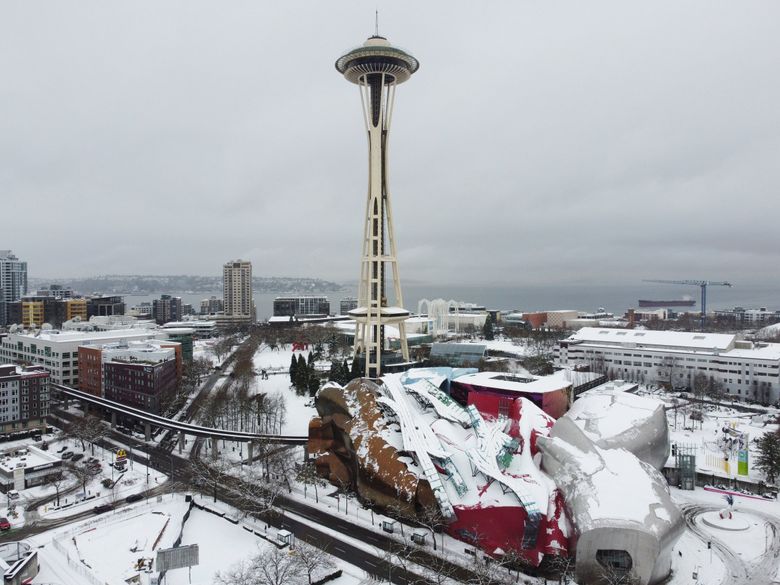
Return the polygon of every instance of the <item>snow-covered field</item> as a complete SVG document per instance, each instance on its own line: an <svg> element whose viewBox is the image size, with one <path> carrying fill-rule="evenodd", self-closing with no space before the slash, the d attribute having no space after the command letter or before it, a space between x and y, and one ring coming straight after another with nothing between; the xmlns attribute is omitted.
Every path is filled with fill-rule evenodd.
<svg viewBox="0 0 780 585"><path fill-rule="evenodd" d="M196 585L211 585L214 581L214 574L251 557L272 544L222 517L194 508L182 528L183 519L188 506L182 494L163 496L150 504L140 504L65 527L46 532L29 539L31 546L39 548L41 571L33 582L38 584L79 585L87 583L121 583L133 578L146 585L157 572L152 563L159 549L171 547L181 531L183 544L199 544L199 565L192 568L192 583ZM344 572L343 576L331 582L337 585L355 585L365 578L364 572L352 565L334 558L333 562ZM183 585L190 582L187 568L167 572L166 583ZM237 517L236 511L219 502L216 509L226 512L228 516ZM272 529L267 536L274 538L275 534Z"/></svg>
<svg viewBox="0 0 780 585"><path fill-rule="evenodd" d="M255 391L270 394L280 394L285 397L287 411L286 420L282 428L282 434L304 436L308 435L308 425L310 420L316 413L312 399L308 394L299 396L291 385L289 371L292 356L303 355L304 359L308 359L310 350L298 351L293 351L291 345L281 346L275 351L265 345L261 345L254 357L253 362L254 371L260 374L264 369L268 374L268 380L262 379L259 374L255 381Z"/></svg>
<svg viewBox="0 0 780 585"><path fill-rule="evenodd" d="M213 339L193 340L193 359L206 359L212 366L216 365L218 361L212 349L218 339Z"/></svg>

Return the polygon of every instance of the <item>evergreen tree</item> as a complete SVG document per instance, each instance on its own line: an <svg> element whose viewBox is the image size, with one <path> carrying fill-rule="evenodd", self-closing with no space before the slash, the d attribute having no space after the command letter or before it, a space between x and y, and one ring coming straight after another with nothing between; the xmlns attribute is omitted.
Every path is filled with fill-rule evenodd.
<svg viewBox="0 0 780 585"><path fill-rule="evenodd" d="M310 368L313 367L314 361L314 351L313 351L309 353L308 357L307 364Z"/></svg>
<svg viewBox="0 0 780 585"><path fill-rule="evenodd" d="M755 441L758 449L758 454L754 466L765 473L769 483L774 483L776 478L780 475L780 432L767 433Z"/></svg>
<svg viewBox="0 0 780 585"><path fill-rule="evenodd" d="M296 366L295 375L293 379L293 385L299 393L306 391L309 377L309 368L302 354L299 354Z"/></svg>
<svg viewBox="0 0 780 585"><path fill-rule="evenodd" d="M494 330L492 317L489 315L487 318L483 327L483 336L485 340L494 340Z"/></svg>
<svg viewBox="0 0 780 585"><path fill-rule="evenodd" d="M308 389L310 396L314 396L318 390L320 385L320 379L315 375L311 375L308 380Z"/></svg>
<svg viewBox="0 0 780 585"><path fill-rule="evenodd" d="M292 383L294 384L296 377L297 363L296 356L293 354L291 357L291 361L289 369L289 373L291 382Z"/></svg>
<svg viewBox="0 0 780 585"><path fill-rule="evenodd" d="M342 376L342 380L340 383L345 386L353 377L351 373L350 368L346 359L344 359L342 365L341 370Z"/></svg>
<svg viewBox="0 0 780 585"><path fill-rule="evenodd" d="M341 366L338 361L333 360L331 363L329 375L328 380L330 381L334 381L341 384L343 375L342 374Z"/></svg>

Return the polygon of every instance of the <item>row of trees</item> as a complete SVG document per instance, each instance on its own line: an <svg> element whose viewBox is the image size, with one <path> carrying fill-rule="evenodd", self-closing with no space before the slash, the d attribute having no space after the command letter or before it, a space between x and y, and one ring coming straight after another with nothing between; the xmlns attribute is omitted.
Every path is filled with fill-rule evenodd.
<svg viewBox="0 0 780 585"><path fill-rule="evenodd" d="M289 372L291 383L298 394L304 394L308 393L312 396L316 393L320 385L320 378L315 367L315 353L310 351L308 361L304 358L302 353L296 357L294 353L291 358L291 363L289 368Z"/></svg>
<svg viewBox="0 0 780 585"><path fill-rule="evenodd" d="M219 585L306 585L312 585L316 577L331 570L335 569L335 565L326 550L312 546L302 541L298 541L290 550L272 546L267 547L249 559L238 563L226 571L218 572L215 576L215 582Z"/></svg>
<svg viewBox="0 0 780 585"><path fill-rule="evenodd" d="M281 434L287 418L286 400L282 394L253 394L249 385L240 384L233 388L226 384L221 388L210 395L202 406L200 421L203 425L221 429L259 433Z"/></svg>

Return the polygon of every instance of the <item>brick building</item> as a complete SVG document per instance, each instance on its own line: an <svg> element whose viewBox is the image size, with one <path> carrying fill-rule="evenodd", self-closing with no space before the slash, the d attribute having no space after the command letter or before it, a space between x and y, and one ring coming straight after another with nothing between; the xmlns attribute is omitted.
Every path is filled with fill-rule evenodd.
<svg viewBox="0 0 780 585"><path fill-rule="evenodd" d="M78 347L79 368L81 373L79 380L79 388L83 391L160 415L175 396L182 375L182 358L181 345L175 342L151 340L147 341Z"/></svg>

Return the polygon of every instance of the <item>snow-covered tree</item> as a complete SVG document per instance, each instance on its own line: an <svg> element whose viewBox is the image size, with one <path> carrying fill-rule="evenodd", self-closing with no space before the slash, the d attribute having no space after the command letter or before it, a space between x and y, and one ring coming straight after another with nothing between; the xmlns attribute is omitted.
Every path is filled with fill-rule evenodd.
<svg viewBox="0 0 780 585"><path fill-rule="evenodd" d="M755 441L758 452L754 466L765 473L769 483L774 483L780 474L780 433L774 432L772 433L766 433Z"/></svg>

